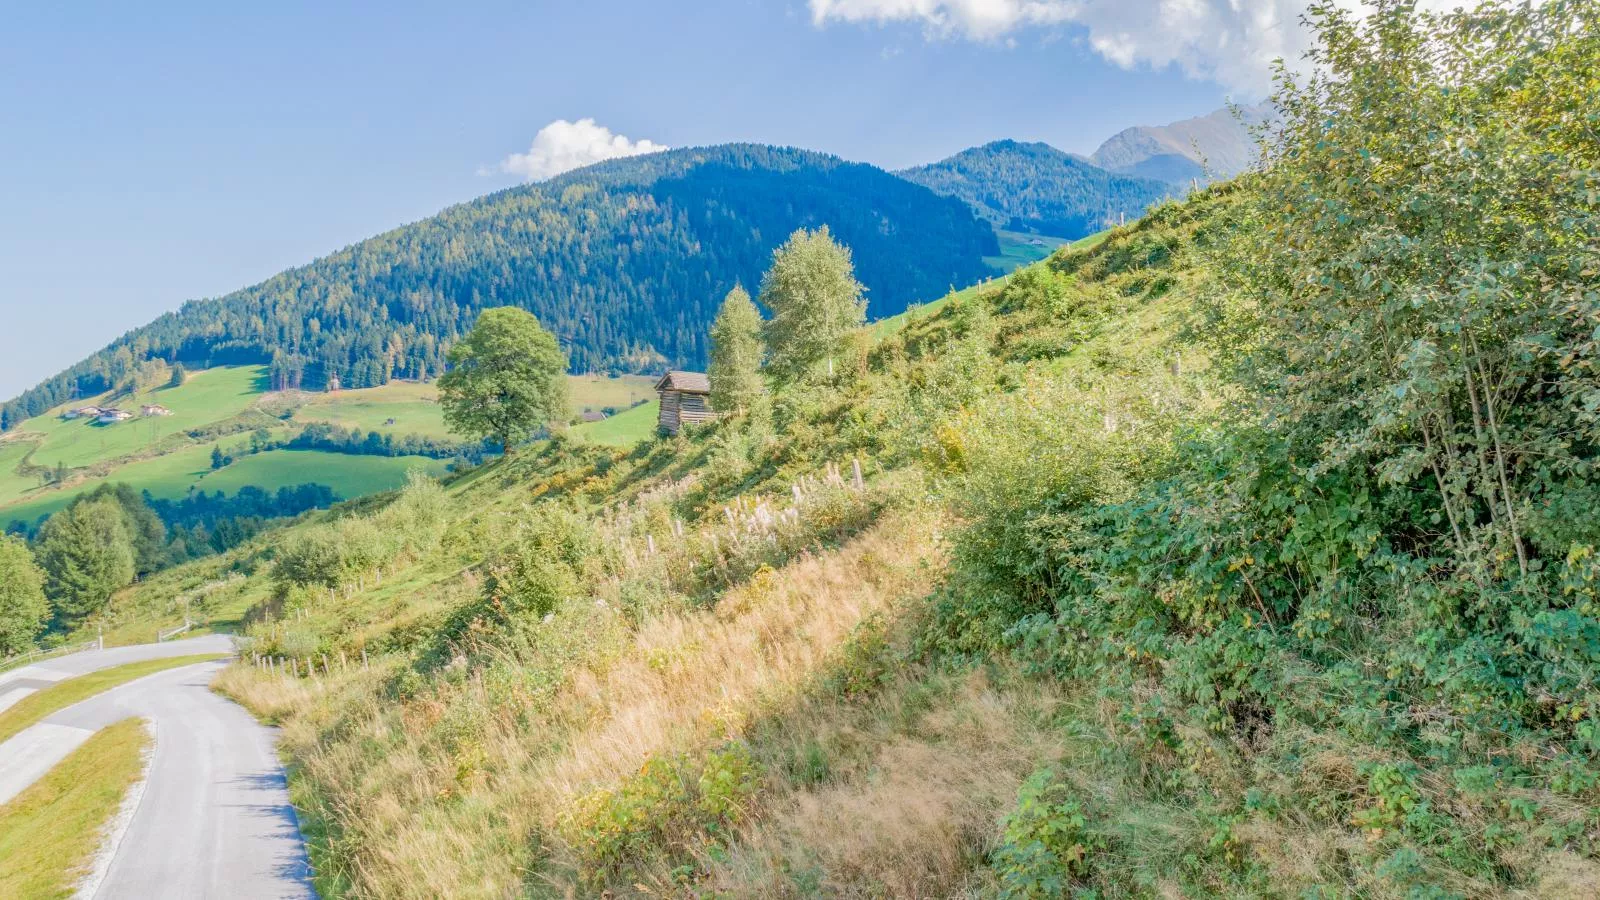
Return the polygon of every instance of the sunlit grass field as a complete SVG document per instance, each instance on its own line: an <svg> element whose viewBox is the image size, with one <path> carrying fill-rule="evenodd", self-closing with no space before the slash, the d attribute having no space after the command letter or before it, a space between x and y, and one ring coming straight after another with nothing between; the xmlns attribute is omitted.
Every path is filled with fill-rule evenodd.
<svg viewBox="0 0 1600 900"><path fill-rule="evenodd" d="M140 719L129 719L101 730L38 781L0 809L0 896L15 898L71 897L75 882L87 873L100 840L102 828L121 805L124 795L143 770L143 758L152 738Z"/></svg>
<svg viewBox="0 0 1600 900"><path fill-rule="evenodd" d="M78 482L64 489L38 489L16 501L0 506L0 525L14 521L31 523L66 506L76 497L107 483L124 482L160 498L171 499L181 497L195 484L210 471L210 455L214 442L187 446L160 456L134 462L115 469L110 475Z"/></svg>
<svg viewBox="0 0 1600 900"><path fill-rule="evenodd" d="M448 440L450 434L444 423L435 388L432 384L411 382L395 382L380 387L314 395L293 413L295 423L325 422L347 428L397 435L417 435Z"/></svg>
<svg viewBox="0 0 1600 900"><path fill-rule="evenodd" d="M1009 273L1021 267L1038 261L1047 257L1057 249L1072 242L1062 238L997 230L1001 252L999 256L985 257L985 262L1005 273Z"/></svg>
<svg viewBox="0 0 1600 900"><path fill-rule="evenodd" d="M602 375L569 375L572 404L576 412L595 411L613 407L620 412L629 409L641 400L654 400L657 396L654 385L658 378L651 376L627 375L614 377Z"/></svg>
<svg viewBox="0 0 1600 900"><path fill-rule="evenodd" d="M18 500L40 485L37 478L19 475L16 470L32 448L32 444L24 441L11 440L0 443L0 505Z"/></svg>
<svg viewBox="0 0 1600 900"><path fill-rule="evenodd" d="M657 426L660 407L659 401L653 400L648 403L637 406L601 421L576 426L570 431L574 438L591 443L613 446L630 446L653 435Z"/></svg>
<svg viewBox="0 0 1600 900"><path fill-rule="evenodd" d="M444 439L452 437L444 422L436 388L430 383L396 382L379 387L312 396L293 413L295 423L324 422L348 428L397 435L416 435ZM574 414L611 408L626 410L638 402L655 398L654 378L646 376L571 375L568 380Z"/></svg>
<svg viewBox="0 0 1600 900"><path fill-rule="evenodd" d="M392 489L404 484L408 470L419 468L433 475L443 474L446 462L422 457L389 457L345 455L306 450L275 450L244 457L220 470L209 472L199 479L197 487L208 492L222 491L231 495L247 485L274 491L280 487L311 483L329 485L343 500Z"/></svg>

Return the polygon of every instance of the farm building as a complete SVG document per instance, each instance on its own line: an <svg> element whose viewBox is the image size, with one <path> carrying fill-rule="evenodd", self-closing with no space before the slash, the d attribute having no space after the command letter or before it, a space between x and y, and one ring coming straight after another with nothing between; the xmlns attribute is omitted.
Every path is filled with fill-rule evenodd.
<svg viewBox="0 0 1600 900"><path fill-rule="evenodd" d="M141 413L145 417L151 417L168 416L172 415L172 411L164 406L153 404L142 405Z"/></svg>
<svg viewBox="0 0 1600 900"><path fill-rule="evenodd" d="M604 421L608 416L602 411L596 410L585 410L581 415L582 422L589 423Z"/></svg>
<svg viewBox="0 0 1600 900"><path fill-rule="evenodd" d="M113 424L123 422L131 419L134 417L133 413L123 410L111 408L106 408L100 410L97 420L100 424Z"/></svg>
<svg viewBox="0 0 1600 900"><path fill-rule="evenodd" d="M668 371L657 383L655 388L660 396L659 428L667 434L677 434L683 425L703 423L716 418L709 401L710 385L709 377L703 372Z"/></svg>
<svg viewBox="0 0 1600 900"><path fill-rule="evenodd" d="M98 418L104 410L95 406L87 406L82 408L72 409L63 413L63 418L69 420L83 418Z"/></svg>

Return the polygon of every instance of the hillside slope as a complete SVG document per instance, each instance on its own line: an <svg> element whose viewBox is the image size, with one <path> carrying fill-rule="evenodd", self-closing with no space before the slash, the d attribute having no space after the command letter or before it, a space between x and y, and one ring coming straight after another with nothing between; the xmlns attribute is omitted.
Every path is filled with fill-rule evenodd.
<svg viewBox="0 0 1600 900"><path fill-rule="evenodd" d="M1115 174L1043 143L1025 143L1004 139L967 150L938 162L897 172L901 176L944 195L960 198L1000 229L1076 240L1142 214L1147 208L1175 193L1171 185L1150 179Z"/></svg>
<svg viewBox="0 0 1600 900"><path fill-rule="evenodd" d="M518 458L296 526L267 546L152 579L120 598L125 617L175 615L170 598L236 569L231 605L248 603L246 656L218 685L279 724L324 896L1369 897L1587 898L1600 886L1600 504L1596 276L1600 226L1589 118L1600 40L1590 7L1548 3L1443 22L1396 15L1336 22L1325 92L1276 135L1273 167L1169 205L1089 246L851 337L832 381L774 388L771 410L623 450L556 442Z"/></svg>
<svg viewBox="0 0 1600 900"><path fill-rule="evenodd" d="M445 351L484 307L511 304L530 309L562 340L576 372L704 365L706 326L725 292L739 281L754 287L774 248L796 228L826 225L861 255L858 276L867 287L871 315L884 316L990 273L982 258L999 253L993 232L963 205L875 168L808 151L752 145L725 145L610 161L540 183L501 191L361 243L225 297L188 303L0 408L0 428L7 428L70 399L95 395L122 381L149 357L183 361L193 367L247 363L271 364L273 387L319 387L336 375L345 388L374 386L395 377L426 379L442 372Z"/></svg>

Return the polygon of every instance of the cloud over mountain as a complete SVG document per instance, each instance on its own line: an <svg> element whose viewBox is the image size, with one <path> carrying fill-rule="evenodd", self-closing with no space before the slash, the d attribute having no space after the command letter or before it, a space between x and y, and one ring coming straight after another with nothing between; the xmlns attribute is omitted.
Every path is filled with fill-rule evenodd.
<svg viewBox="0 0 1600 900"><path fill-rule="evenodd" d="M645 139L634 141L599 124L591 117L574 122L563 119L554 121L537 132L527 152L512 154L500 163L498 171L523 177L527 181L540 181L571 170L609 159L647 154L670 149L664 145Z"/></svg>

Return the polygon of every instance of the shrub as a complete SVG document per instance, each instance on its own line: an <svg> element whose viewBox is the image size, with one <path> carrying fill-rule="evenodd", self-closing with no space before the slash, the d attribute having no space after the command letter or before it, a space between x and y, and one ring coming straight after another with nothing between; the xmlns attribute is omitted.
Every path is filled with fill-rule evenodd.
<svg viewBox="0 0 1600 900"><path fill-rule="evenodd" d="M664 859L690 872L703 851L729 839L732 828L745 818L759 786L760 772L747 744L732 741L697 758L688 754L650 757L637 774L614 789L601 790L582 798L564 824L565 837L578 853L586 880L602 881L648 859Z"/></svg>
<svg viewBox="0 0 1600 900"><path fill-rule="evenodd" d="M1019 790L1017 806L1004 824L1001 844L993 854L992 863L1000 882L1000 896L1007 898L1048 898L1064 896L1089 870L1093 853L1105 846L1105 840L1093 832L1082 804L1053 770L1046 769L1035 773L1027 779Z"/></svg>

